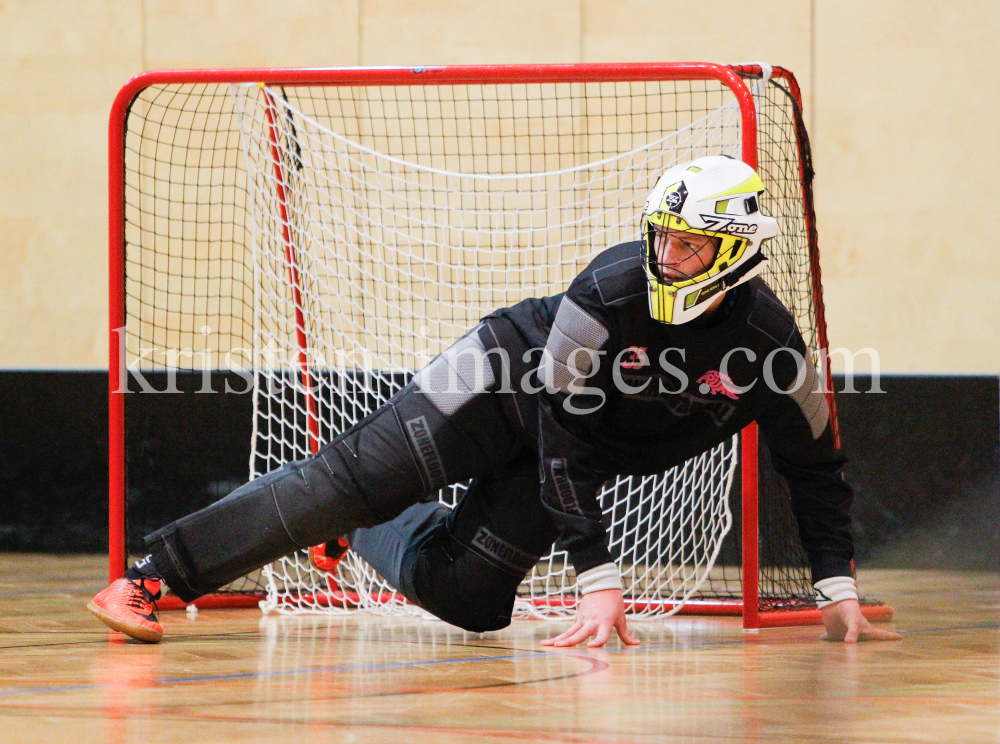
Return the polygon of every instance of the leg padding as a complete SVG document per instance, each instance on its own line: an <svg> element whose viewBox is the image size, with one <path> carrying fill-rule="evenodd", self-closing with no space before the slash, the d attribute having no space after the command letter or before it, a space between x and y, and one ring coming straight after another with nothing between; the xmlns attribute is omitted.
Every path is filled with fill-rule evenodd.
<svg viewBox="0 0 1000 744"><path fill-rule="evenodd" d="M168 586L185 601L190 601L296 550L336 538L357 527L375 523L370 511L361 501L329 488L330 480L325 462L318 458L288 464L237 489L223 499L148 536L146 543Z"/></svg>
<svg viewBox="0 0 1000 744"><path fill-rule="evenodd" d="M420 605L445 621L469 631L480 632L500 629L509 625L519 584L553 542L557 533L539 498L537 458L534 451L523 447L498 474L476 479L458 505L441 525L424 539L408 565L404 565L402 584L410 583Z"/></svg>

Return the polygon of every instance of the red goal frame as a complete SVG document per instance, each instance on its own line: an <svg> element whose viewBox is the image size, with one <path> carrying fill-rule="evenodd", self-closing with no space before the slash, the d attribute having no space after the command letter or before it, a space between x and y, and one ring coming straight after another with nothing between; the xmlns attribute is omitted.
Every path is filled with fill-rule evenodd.
<svg viewBox="0 0 1000 744"><path fill-rule="evenodd" d="M760 65L723 65L708 63L618 63L402 67L394 68L225 69L152 71L135 76L119 92L111 109L108 141L109 173L109 580L119 579L126 567L125 522L125 441L122 352L121 328L125 325L125 146L126 120L131 103L142 90L153 85L192 83L261 83L290 86L407 85L645 81L656 80L716 80L726 85L741 105L742 159L752 167L757 168L757 115L753 97L742 76L761 76ZM756 423L745 428L741 435L743 600L691 601L686 610L700 614L742 615L743 629L820 623L820 612L814 609L759 613L758 603L758 443ZM803 130L797 137L803 198L812 273L818 339L821 350L828 347L814 215ZM195 602L200 607L257 606L257 596L210 595ZM792 72L775 66L770 77L783 79L801 111L801 92ZM883 620L892 618L891 606L865 606L864 612L870 619ZM184 604L172 596L160 601L160 609L182 608ZM300 357L301 372L307 391L309 372L303 353ZM833 393L827 391L835 434L837 430ZM292 287L297 288L294 256L289 256ZM314 450L319 444L310 420L310 440ZM826 356L824 373L829 380L829 360ZM300 346L305 346L300 321Z"/></svg>

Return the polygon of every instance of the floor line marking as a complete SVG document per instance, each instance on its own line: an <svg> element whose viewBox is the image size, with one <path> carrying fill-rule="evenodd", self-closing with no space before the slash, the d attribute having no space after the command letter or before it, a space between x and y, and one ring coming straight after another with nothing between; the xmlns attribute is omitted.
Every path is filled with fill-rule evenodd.
<svg viewBox="0 0 1000 744"><path fill-rule="evenodd" d="M546 655L545 652L533 652L493 657L468 657L456 659L438 659L401 662L323 667L313 667L301 669L183 677L152 680L149 686L198 683L257 678L263 679L297 675L348 672L367 672L379 670L420 666L449 664L506 661ZM24 695L55 694L88 690L119 687L113 683L87 683L83 684L54 687L26 688L0 691L0 699ZM578 654L570 658L586 659ZM606 661L603 667L597 671L607 668ZM595 671L593 666L587 673ZM602 663L597 658L595 662Z"/></svg>
<svg viewBox="0 0 1000 744"><path fill-rule="evenodd" d="M220 675L192 676L153 680L151 686L259 678L263 679L282 676L344 672L363 672L416 666L515 660L545 655L564 656L580 659L591 657L579 656L581 649L568 648L550 651L536 651L493 657L468 657L456 659L437 659L367 665L356 665L325 667L316 667L268 672L251 672ZM670 650L680 645L686 648L709 648L744 645L748 643L801 643L803 638L780 639L756 637L750 638L741 637L716 641L629 646L608 649L603 648L596 651L606 654L636 653L642 651ZM0 691L0 699L26 695L59 694L112 687L116 685L99 683L52 687L26 688ZM914 635L996 629L1000 628L1000 622L985 622L976 624L937 628L921 628L898 631L904 635ZM70 643L39 644L33 647L74 645ZM231 634L211 634L224 639ZM80 643L93 644L93 640ZM246 632L231 635L248 635Z"/></svg>

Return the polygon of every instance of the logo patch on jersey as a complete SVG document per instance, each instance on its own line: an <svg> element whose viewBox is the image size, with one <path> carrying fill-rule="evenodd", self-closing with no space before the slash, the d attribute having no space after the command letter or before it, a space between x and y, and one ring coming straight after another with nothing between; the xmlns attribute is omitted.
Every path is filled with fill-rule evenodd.
<svg viewBox="0 0 1000 744"><path fill-rule="evenodd" d="M623 399L658 403L663 404L674 417L683 418L699 413L703 413L709 416L717 427L723 427L737 409L736 405L728 400L715 398L704 398L685 391L669 392L670 386L676 386L678 380L659 374L647 376L631 373L622 373L622 379L631 387L642 387L641 392L624 394ZM652 380L652 384L644 384Z"/></svg>
<svg viewBox="0 0 1000 744"><path fill-rule="evenodd" d="M649 365L647 351L647 347L630 346L621 363L621 367L624 369L636 370Z"/></svg>
<svg viewBox="0 0 1000 744"><path fill-rule="evenodd" d="M738 400L738 391L732 380L727 376L715 370L710 370L700 377L696 382L700 383L699 390L702 394L721 394L733 400Z"/></svg>
<svg viewBox="0 0 1000 744"><path fill-rule="evenodd" d="M524 574L531 570L536 562L535 557L507 542L484 527L480 527L474 537L472 543L486 556L493 559L502 565L513 570L516 574Z"/></svg>
<svg viewBox="0 0 1000 744"><path fill-rule="evenodd" d="M406 426L416 450L418 457L430 484L433 489L443 488L447 483L446 475L440 455L429 429L425 417L421 416L405 422Z"/></svg>

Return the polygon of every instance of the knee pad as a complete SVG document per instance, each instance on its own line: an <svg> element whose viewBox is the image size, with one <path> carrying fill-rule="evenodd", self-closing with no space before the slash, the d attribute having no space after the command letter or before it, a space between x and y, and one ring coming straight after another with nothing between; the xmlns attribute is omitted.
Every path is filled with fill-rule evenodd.
<svg viewBox="0 0 1000 744"><path fill-rule="evenodd" d="M357 487L344 467L337 467L337 458L317 455L306 460L289 463L257 480L265 480L265 486L270 488L283 527L292 541L303 548L333 540L359 527L367 527L376 523L377 519L359 492Z"/></svg>
<svg viewBox="0 0 1000 744"><path fill-rule="evenodd" d="M146 543L169 586L185 601L190 601L292 552L334 539L358 527L373 524L373 517L364 504L344 493L330 488L330 480L323 477L325 465L321 460L312 459L288 464L240 487L221 500L147 536Z"/></svg>
<svg viewBox="0 0 1000 744"><path fill-rule="evenodd" d="M448 537L447 530L442 530L423 545L416 556L412 576L413 589L422 607L446 622L471 632L483 632L502 629L510 624L517 589L524 575L501 569Z"/></svg>
<svg viewBox="0 0 1000 744"><path fill-rule="evenodd" d="M370 527L392 519L432 490L415 457L411 442L413 434L409 433L397 410L400 403L397 398L321 449L311 461L316 466L305 475L313 482L323 484L325 488L347 494L368 512L368 518L352 527ZM445 475L441 459L437 457L435 466L439 479ZM428 413L420 417L426 428Z"/></svg>

